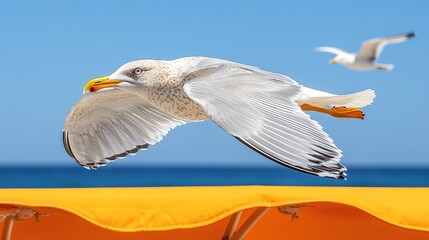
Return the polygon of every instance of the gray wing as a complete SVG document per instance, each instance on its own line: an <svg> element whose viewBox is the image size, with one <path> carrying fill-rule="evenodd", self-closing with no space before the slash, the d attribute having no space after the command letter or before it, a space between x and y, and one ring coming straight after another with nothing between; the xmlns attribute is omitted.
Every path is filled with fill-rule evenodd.
<svg viewBox="0 0 429 240"><path fill-rule="evenodd" d="M400 43L405 41L410 38L415 36L415 35L414 31L410 33L404 34L386 37L371 39L366 41L362 43L362 46L360 50L356 55L359 59L360 58L366 59L370 61L375 61L379 56L385 45L395 43Z"/></svg>
<svg viewBox="0 0 429 240"><path fill-rule="evenodd" d="M63 140L64 146L68 154L72 157L81 165L88 168L96 168L116 159L130 154L134 154L139 150L145 150L148 146L156 143L162 139L167 132L177 126L186 123L160 111L140 97L117 89L104 91L86 94L70 111L66 119L63 129Z"/></svg>
<svg viewBox="0 0 429 240"><path fill-rule="evenodd" d="M220 64L207 73L192 80L185 84L184 88L189 97L200 104L206 112L210 115L212 120L243 143L264 156L283 165L308 173L326 177L345 178L345 167L339 163L341 152L317 122L310 119L308 115L302 111L295 101L303 88L287 76L266 72L259 69L242 65L228 64Z"/></svg>
<svg viewBox="0 0 429 240"><path fill-rule="evenodd" d="M324 52L331 53L337 55L345 55L349 54L349 53L343 50L337 48L331 47L318 47L313 50L320 52Z"/></svg>

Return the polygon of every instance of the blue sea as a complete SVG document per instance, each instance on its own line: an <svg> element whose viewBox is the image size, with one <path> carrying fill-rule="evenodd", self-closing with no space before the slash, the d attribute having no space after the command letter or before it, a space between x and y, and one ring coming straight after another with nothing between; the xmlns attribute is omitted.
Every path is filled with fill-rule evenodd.
<svg viewBox="0 0 429 240"><path fill-rule="evenodd" d="M223 168L208 167L204 168L180 167L112 167L108 166L95 170L88 170L78 166L74 167L0 167L0 188L64 188L87 187L137 187L160 186L217 186L240 185L273 185L296 186L373 186L396 187L429 187L429 168L349 168L347 180L340 180L317 177L282 167L238 168L239 167Z"/></svg>

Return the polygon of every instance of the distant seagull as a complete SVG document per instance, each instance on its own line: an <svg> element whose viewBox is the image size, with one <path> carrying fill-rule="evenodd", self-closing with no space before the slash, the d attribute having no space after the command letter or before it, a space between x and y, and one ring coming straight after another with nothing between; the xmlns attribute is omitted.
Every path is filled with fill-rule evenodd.
<svg viewBox="0 0 429 240"><path fill-rule="evenodd" d="M317 122L311 119L303 110L321 112L337 117L364 119L360 108L370 104L375 96L374 92L370 89L348 95L337 95L304 87L285 75L268 72L254 67L219 59L200 57L187 57L169 61L157 60L139 60L124 64L110 76L90 80L84 87L85 96L70 110L63 128L63 143L68 154L84 167L93 169L130 154L134 154L158 142L172 129L185 123L211 120L244 144L266 157L278 163L304 172L324 177L344 178L346 169L340 162L341 152ZM173 147L172 152L181 150Z"/></svg>
<svg viewBox="0 0 429 240"><path fill-rule="evenodd" d="M362 43L362 47L358 53L349 53L340 49L331 47L321 47L315 48L316 51L332 53L338 55L329 61L329 63L334 64L338 63L343 65L351 69L356 70L392 70L394 65L388 64L379 64L374 62L379 56L385 45L393 43L400 43L406 41L406 40L415 36L415 32L411 32L406 34L377 38L368 40Z"/></svg>

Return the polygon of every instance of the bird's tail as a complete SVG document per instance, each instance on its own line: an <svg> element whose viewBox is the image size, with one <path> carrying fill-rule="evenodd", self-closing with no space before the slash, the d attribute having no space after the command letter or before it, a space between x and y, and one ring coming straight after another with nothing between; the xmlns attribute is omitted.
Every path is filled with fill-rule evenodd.
<svg viewBox="0 0 429 240"><path fill-rule="evenodd" d="M297 101L300 105L304 103L322 107L327 106L342 106L352 108L360 108L368 105L372 103L376 95L373 89L367 89L362 91L350 94L339 95L321 96L310 96L304 99Z"/></svg>
<svg viewBox="0 0 429 240"><path fill-rule="evenodd" d="M375 68L378 70L386 70L391 71L394 67L394 65L390 64L378 64L374 66L376 67Z"/></svg>

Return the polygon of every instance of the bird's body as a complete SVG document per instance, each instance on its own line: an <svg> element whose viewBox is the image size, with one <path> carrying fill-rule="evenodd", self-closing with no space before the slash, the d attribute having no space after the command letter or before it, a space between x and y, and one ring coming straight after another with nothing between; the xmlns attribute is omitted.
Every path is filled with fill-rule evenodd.
<svg viewBox="0 0 429 240"><path fill-rule="evenodd" d="M385 45L394 43L398 43L406 41L406 40L415 36L414 32L405 34L378 38L368 40L362 43L362 46L359 52L355 53L350 53L340 49L331 47L319 47L315 49L317 51L331 53L336 55L336 57L330 60L331 64L339 63L351 69L356 70L393 70L393 65L389 64L385 64L375 63L382 51Z"/></svg>
<svg viewBox="0 0 429 240"><path fill-rule="evenodd" d="M147 100L151 104L161 110L173 116L186 121L198 121L207 120L210 118L200 105L187 96L183 88L184 84L191 79L197 77L192 68L188 66L194 66L196 62L196 58L190 58L188 59L182 59L174 61L159 61L154 64L152 64L154 68L157 68L159 72L158 76L153 76L154 79L158 79L152 86L143 91L140 89L136 92L131 91L131 92L139 95Z"/></svg>
<svg viewBox="0 0 429 240"><path fill-rule="evenodd" d="M270 159L290 167L309 173L327 177L344 178L346 169L339 162L341 152L320 126L302 111L304 105L307 110L320 109L325 106L346 106L346 109L325 110L333 116L362 118L361 111L356 109L371 103L375 95L372 90L346 95L336 95L304 87L285 75L272 73L253 67L223 60L203 57L188 57L169 61L155 60L140 60L125 64L109 77L91 80L85 87L87 93L69 112L63 130L64 144L67 151L79 164L89 168L97 168L117 158L136 153L161 140L168 131L179 125L196 121L211 120L249 147Z"/></svg>

